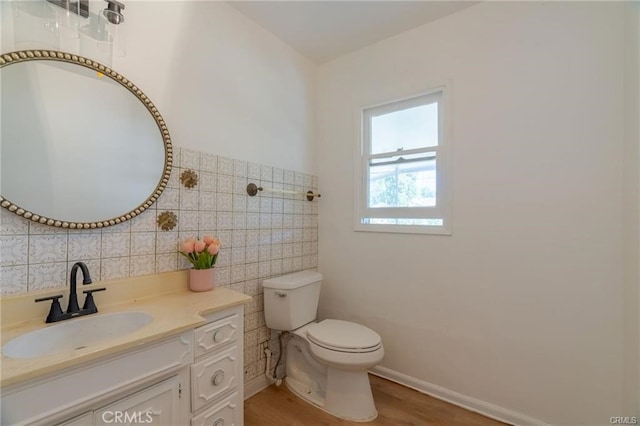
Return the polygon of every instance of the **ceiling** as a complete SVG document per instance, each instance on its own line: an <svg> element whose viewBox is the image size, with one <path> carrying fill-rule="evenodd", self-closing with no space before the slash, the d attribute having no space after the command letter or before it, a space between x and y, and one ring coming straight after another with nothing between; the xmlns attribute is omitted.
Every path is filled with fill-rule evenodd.
<svg viewBox="0 0 640 426"><path fill-rule="evenodd" d="M229 1L230 5L272 33L316 64L320 64L384 39L451 14L478 3L477 1L404 1L398 0L376 1L349 1L335 0L315 1L311 0L299 1L263 1Z"/></svg>

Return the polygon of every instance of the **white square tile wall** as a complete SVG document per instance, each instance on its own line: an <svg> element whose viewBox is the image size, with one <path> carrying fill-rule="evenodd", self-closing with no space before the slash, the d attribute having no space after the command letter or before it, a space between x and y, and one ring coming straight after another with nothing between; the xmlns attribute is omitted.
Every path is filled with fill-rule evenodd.
<svg viewBox="0 0 640 426"><path fill-rule="evenodd" d="M175 160L169 185L155 204L141 215L125 223L99 230L65 230L33 223L0 208L0 287L2 294L16 294L67 285L71 266L78 261L86 262L94 281L116 279L186 269L191 266L178 253L179 240L209 234L220 237L223 245L216 268L218 284L251 295L254 301L245 307L245 381L249 381L264 373L265 359L262 348L272 337L264 322L262 280L273 276L317 267L318 201L308 202L305 197L263 191L253 198L246 195L246 186L250 181L267 188L299 191L318 190L316 177L294 171L209 154L187 149L174 148ZM161 231L156 224L157 214L169 210L178 216L178 226L170 231ZM180 175L186 168L198 172L198 185L190 190L180 184Z"/></svg>

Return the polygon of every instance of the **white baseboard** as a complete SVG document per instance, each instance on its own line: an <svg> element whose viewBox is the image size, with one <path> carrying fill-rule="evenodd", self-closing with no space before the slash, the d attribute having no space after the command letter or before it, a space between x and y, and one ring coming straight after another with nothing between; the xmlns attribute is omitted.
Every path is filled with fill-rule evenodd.
<svg viewBox="0 0 640 426"><path fill-rule="evenodd" d="M249 382L244 384L244 398L245 400L265 389L273 383L269 381L264 374L262 374Z"/></svg>
<svg viewBox="0 0 640 426"><path fill-rule="evenodd" d="M522 426L551 426L546 423L523 414L506 409L444 388L427 382L381 366L376 366L370 372L373 374L413 389L441 400L494 419L500 421L513 425Z"/></svg>

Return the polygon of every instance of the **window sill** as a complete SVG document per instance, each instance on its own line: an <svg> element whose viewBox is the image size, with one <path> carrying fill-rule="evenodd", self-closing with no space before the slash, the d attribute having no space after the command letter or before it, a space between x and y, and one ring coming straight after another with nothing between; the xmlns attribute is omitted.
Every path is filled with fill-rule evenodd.
<svg viewBox="0 0 640 426"><path fill-rule="evenodd" d="M399 225L377 224L364 224L356 223L354 227L354 231L359 232L377 232L390 233L413 234L442 235L452 235L452 232L450 228L445 226L435 226L413 225Z"/></svg>

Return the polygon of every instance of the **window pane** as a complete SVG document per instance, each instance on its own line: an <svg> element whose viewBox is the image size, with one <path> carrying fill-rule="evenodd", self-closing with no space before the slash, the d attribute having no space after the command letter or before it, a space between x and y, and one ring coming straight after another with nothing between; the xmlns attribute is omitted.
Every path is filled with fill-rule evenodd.
<svg viewBox="0 0 640 426"><path fill-rule="evenodd" d="M391 157L387 159L378 159L369 164L369 192L368 207L372 208L379 207L431 207L436 205L436 162L435 157L422 155L422 157L412 156L406 159L395 157Z"/></svg>
<svg viewBox="0 0 640 426"><path fill-rule="evenodd" d="M438 146L438 103L424 105L390 113L371 117L371 154L390 152L394 152L400 149L405 150L426 147Z"/></svg>

